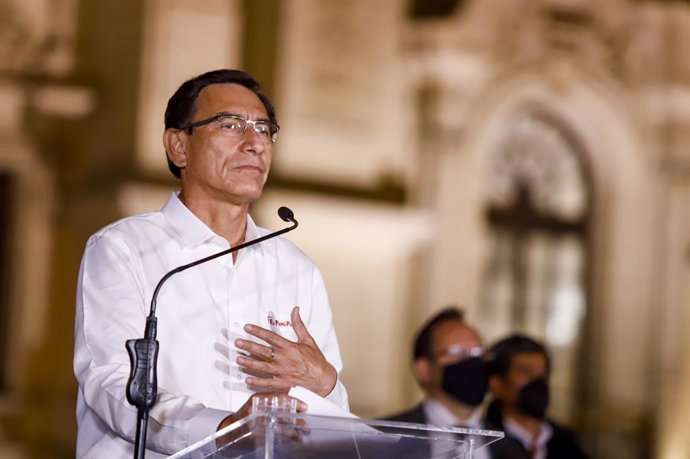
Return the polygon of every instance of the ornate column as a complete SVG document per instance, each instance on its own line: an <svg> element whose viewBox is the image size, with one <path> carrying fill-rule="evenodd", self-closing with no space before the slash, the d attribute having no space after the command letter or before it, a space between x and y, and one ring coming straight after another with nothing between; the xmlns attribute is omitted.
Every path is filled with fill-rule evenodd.
<svg viewBox="0 0 690 459"><path fill-rule="evenodd" d="M648 325L652 339L650 348L646 350L648 363L647 382L650 410L654 414L655 446L655 457L662 459L690 456L690 440L687 434L687 427L690 422L690 339L687 332L690 326L690 113L687 108L690 104L690 64L687 57L690 52L690 7L683 3L649 2L638 10L638 26L630 47L630 80L636 85L654 136L652 144L654 155L651 163L655 168L657 183L656 211L654 217L656 229L655 253L652 259L654 287L648 300L654 313Z"/></svg>
<svg viewBox="0 0 690 459"><path fill-rule="evenodd" d="M56 175L42 149L45 145L41 136L45 118L79 118L91 109L92 95L83 88L59 84L59 80L72 68L74 61L76 2L72 0L0 0L0 169L9 179L9 186L5 189L8 206L2 217L7 234L3 234L10 249L1 262L7 268L2 283L5 294L0 299L4 333L2 345L3 359L0 428L0 454L20 454L20 446L7 444L1 439L3 430L14 440L30 437L28 430L20 420L34 402L42 403L43 416L50 417L52 404L45 395L33 390L41 384L30 377L33 354L40 348L48 333L50 312L54 299L50 291L51 285L54 218L56 210ZM39 429L50 431L50 426L30 428L34 433Z"/></svg>

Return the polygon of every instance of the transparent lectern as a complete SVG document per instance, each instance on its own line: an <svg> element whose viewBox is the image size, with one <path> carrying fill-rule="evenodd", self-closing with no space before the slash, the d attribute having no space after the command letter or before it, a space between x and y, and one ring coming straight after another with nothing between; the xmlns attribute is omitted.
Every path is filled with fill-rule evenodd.
<svg viewBox="0 0 690 459"><path fill-rule="evenodd" d="M420 424L311 415L268 409L258 409L252 414L228 426L224 429L173 455L168 459L198 459L207 458L278 459L291 458L307 459L316 458L341 459L358 458L365 459L448 458L471 459L475 451L503 438L504 434L497 431L455 428L446 428Z"/></svg>

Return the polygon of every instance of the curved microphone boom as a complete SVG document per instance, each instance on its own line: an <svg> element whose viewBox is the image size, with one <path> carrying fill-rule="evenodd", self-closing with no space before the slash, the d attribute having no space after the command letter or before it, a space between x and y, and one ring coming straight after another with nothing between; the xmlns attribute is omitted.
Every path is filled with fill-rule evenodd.
<svg viewBox="0 0 690 459"><path fill-rule="evenodd" d="M299 225L293 213L288 207L281 206L278 210L278 215L283 221L293 223L290 226L217 253L178 267L165 274L159 281L154 290L150 306L150 313L146 320L144 338L126 340L126 346L130 359L131 369L127 384L126 393L128 402L137 407L137 427L135 444L134 459L144 458L148 416L149 410L153 407L157 394L157 360L159 344L156 339L157 331L157 319L155 315L158 294L163 284L173 275L203 263L239 250L293 230Z"/></svg>

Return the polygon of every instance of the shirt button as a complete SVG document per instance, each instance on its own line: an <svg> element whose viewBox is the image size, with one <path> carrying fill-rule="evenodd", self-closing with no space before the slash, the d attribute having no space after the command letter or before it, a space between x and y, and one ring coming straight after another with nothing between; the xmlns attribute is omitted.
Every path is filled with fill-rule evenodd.
<svg viewBox="0 0 690 459"><path fill-rule="evenodd" d="M234 322L233 325L233 327L237 329L241 327L240 326L238 322Z"/></svg>
<svg viewBox="0 0 690 459"><path fill-rule="evenodd" d="M241 374L240 376L239 374L235 376L235 379L239 382L240 380L241 382L243 378Z"/></svg>

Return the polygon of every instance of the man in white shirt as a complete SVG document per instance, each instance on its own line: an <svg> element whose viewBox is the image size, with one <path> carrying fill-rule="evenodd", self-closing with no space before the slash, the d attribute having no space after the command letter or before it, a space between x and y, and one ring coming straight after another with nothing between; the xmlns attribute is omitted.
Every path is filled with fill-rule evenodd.
<svg viewBox="0 0 690 459"><path fill-rule="evenodd" d="M421 327L415 339L413 349L413 371L415 378L425 394L424 400L418 405L406 411L384 418L388 420L428 424L436 426L451 426L478 429L497 430L483 420L480 405L487 391L488 381L482 356L481 340L477 332L464 321L462 311L454 307L449 307L436 314ZM502 439L474 452L473 457L477 459L521 459L526 457L512 440ZM430 456L437 457L446 451L435 451L436 446L432 441Z"/></svg>
<svg viewBox="0 0 690 459"><path fill-rule="evenodd" d="M237 70L216 70L186 81L168 101L163 140L171 172L181 180L181 191L172 193L162 210L125 218L98 231L88 241L81 266L77 293L74 368L79 385L77 408L78 433L77 458L132 458L136 424L136 408L128 403L125 393L131 365L125 347L126 339L141 338L155 284L170 270L269 233L255 225L248 213L249 204L260 197L270 168L274 141L279 128L272 104L251 76ZM287 239L276 237L177 274L163 285L157 300L159 354L158 359L158 396L150 414L147 441L147 458L173 453L251 413L252 399L274 396L289 399L286 393L296 385L307 389L348 411L347 393L339 378L342 364L326 291L320 273L312 261ZM298 400L298 411L306 411L306 404Z"/></svg>

